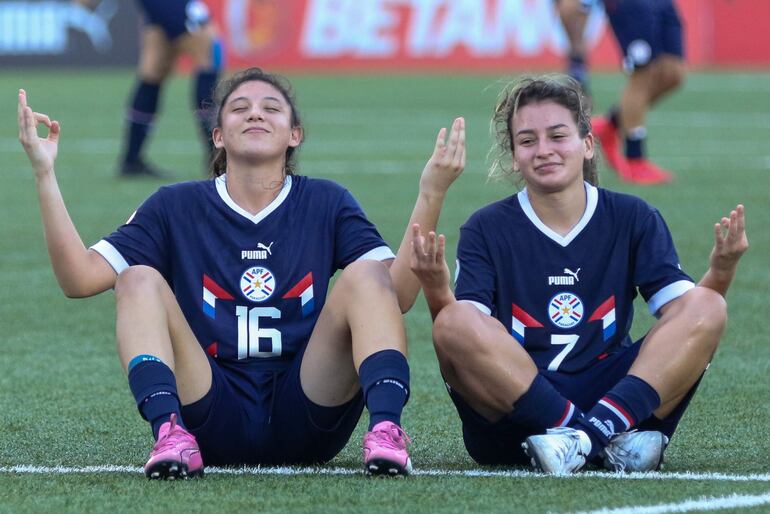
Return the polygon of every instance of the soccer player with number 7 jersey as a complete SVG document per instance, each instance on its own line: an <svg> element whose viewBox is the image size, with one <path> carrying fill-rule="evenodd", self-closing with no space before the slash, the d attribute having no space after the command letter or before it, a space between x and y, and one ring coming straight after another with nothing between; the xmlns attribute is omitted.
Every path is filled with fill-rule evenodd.
<svg viewBox="0 0 770 514"><path fill-rule="evenodd" d="M185 478L203 474L203 462L214 465L313 464L329 461L346 445L366 405L371 418L363 443L364 468L369 474L402 475L411 472L406 436L399 419L410 392L406 337L402 316L413 304L420 286L409 265L411 234L407 231L395 256L349 192L333 182L295 175L295 153L304 136L290 85L282 78L251 67L220 83L215 93L213 179L165 186L148 198L122 227L86 249L67 213L53 171L60 132L59 123L29 109L25 91L19 91L19 136L34 170L46 239L55 273L63 292L72 297L88 297L114 287L116 300L118 353L141 415L151 424L156 441L144 470L150 479ZM440 129L433 153L420 177L419 194L409 223L435 228L446 191L465 166L464 120L458 117L450 130ZM48 137L37 136L38 123L48 127ZM334 287L329 289L330 278L341 269Z"/></svg>
<svg viewBox="0 0 770 514"><path fill-rule="evenodd" d="M412 267L421 281L434 321L434 343L441 371L462 422L465 446L478 463L496 465L532 463L536 469L553 474L572 473L592 461L616 471L650 471L659 468L665 448L719 343L726 320L725 295L748 243L744 227L744 209L741 204L714 226L715 243L708 270L697 285L682 271L672 238L659 212L639 198L598 188L589 113L578 83L566 77L527 78L503 91L493 121L497 136L495 171L516 175L525 186L519 193L477 210L460 230L455 292L450 289L448 268L444 260L445 237L414 225ZM633 314L633 301L639 292L658 321L642 340L634 343L629 335Z"/></svg>

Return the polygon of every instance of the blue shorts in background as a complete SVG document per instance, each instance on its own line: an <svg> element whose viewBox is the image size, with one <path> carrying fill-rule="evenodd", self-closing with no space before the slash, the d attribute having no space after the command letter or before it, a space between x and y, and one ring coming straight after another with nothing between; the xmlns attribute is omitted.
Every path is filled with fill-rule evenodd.
<svg viewBox="0 0 770 514"><path fill-rule="evenodd" d="M155 25L161 27L166 34L169 40L173 40L183 34L195 32L211 20L209 10L205 3L199 0L138 0L138 4L145 16L145 20L148 25Z"/></svg>
<svg viewBox="0 0 770 514"><path fill-rule="evenodd" d="M605 10L613 31L624 56L624 69L630 73L636 68L645 66L664 53L684 59L683 34L682 22L673 0L604 0Z"/></svg>

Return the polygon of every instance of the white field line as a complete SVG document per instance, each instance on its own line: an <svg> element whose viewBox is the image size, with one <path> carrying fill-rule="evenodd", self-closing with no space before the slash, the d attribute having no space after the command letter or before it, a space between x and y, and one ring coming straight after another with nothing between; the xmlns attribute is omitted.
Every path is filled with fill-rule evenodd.
<svg viewBox="0 0 770 514"><path fill-rule="evenodd" d="M615 473L587 471L567 476L551 477L559 479L571 479L600 478L616 480L669 480L747 482L770 482L770 474L757 474L739 475L720 473L706 473L684 472ZM362 474L364 472L357 468L325 467L238 467L232 468L206 467L205 474L240 475L281 475L294 476L298 475L341 476ZM0 467L0 474L63 474L142 473L142 468L134 466L108 465L88 466L47 466L17 465ZM411 474L415 476L442 477L453 476L466 477L539 478L547 478L544 474L521 470L493 470L475 469L463 470L441 469L415 469Z"/></svg>
<svg viewBox="0 0 770 514"><path fill-rule="evenodd" d="M770 492L758 495L740 495L736 494L720 497L701 497L697 499L691 499L676 503L661 504L648 506L632 506L613 509L604 509L580 512L574 514L651 514L680 513L696 511L714 511L718 510L755 507L770 504Z"/></svg>

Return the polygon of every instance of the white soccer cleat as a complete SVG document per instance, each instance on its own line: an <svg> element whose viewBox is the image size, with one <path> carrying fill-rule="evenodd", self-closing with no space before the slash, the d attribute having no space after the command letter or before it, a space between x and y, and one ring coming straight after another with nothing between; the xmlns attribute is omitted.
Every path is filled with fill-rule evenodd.
<svg viewBox="0 0 770 514"><path fill-rule="evenodd" d="M585 432L566 427L548 429L546 434L530 436L521 444L525 452L531 459L531 463L536 470L555 475L566 475L577 471L585 465L587 456L592 448L590 440Z"/></svg>
<svg viewBox="0 0 770 514"><path fill-rule="evenodd" d="M612 471L621 472L646 472L658 470L662 466L664 453L669 441L667 436L658 431L632 431L619 434L611 439L609 443L601 452L604 467Z"/></svg>

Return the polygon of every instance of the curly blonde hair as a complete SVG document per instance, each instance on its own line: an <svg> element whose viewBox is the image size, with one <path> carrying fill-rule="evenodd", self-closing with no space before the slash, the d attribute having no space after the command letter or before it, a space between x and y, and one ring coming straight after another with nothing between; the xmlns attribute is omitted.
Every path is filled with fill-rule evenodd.
<svg viewBox="0 0 770 514"><path fill-rule="evenodd" d="M490 125L495 142L489 152L491 164L488 176L490 180L505 178L513 181L519 186L523 181L521 174L514 167L513 130L512 121L519 108L531 104L550 100L568 109L572 114L581 138L586 137L591 131L590 106L578 82L565 75L543 75L541 76L526 76L510 83L503 88L498 98ZM592 185L598 185L595 157L583 161L583 178Z"/></svg>

